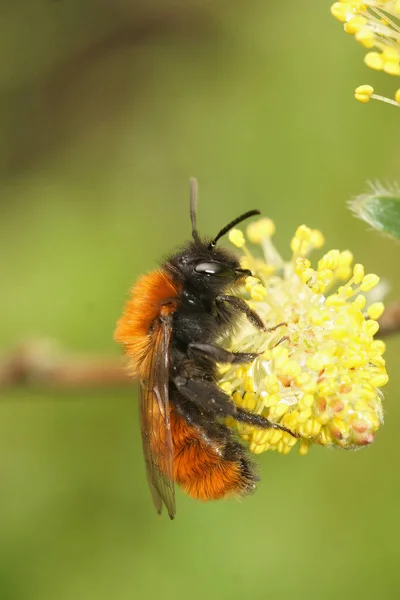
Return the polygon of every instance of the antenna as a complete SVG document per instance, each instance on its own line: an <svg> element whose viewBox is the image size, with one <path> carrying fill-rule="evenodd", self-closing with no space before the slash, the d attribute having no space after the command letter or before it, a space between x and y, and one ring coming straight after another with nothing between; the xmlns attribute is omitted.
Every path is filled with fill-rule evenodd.
<svg viewBox="0 0 400 600"><path fill-rule="evenodd" d="M243 214L232 221L229 224L222 228L215 238L211 242L209 246L210 249L214 248L221 237L222 237L236 225L246 219L252 216L261 214L259 210L252 210Z"/></svg>
<svg viewBox="0 0 400 600"><path fill-rule="evenodd" d="M197 225L196 221L197 211L198 189L198 182L196 178L191 177L189 181L190 185L190 215L192 227L192 236L195 241L199 241L199 236L197 230Z"/></svg>

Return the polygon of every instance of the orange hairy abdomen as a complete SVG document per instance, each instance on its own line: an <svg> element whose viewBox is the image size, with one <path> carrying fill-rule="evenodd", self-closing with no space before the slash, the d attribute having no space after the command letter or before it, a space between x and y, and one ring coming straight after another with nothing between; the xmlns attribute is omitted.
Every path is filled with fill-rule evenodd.
<svg viewBox="0 0 400 600"><path fill-rule="evenodd" d="M221 451L208 440L204 439L200 432L184 420L179 414L171 410L171 426L174 449L174 477L176 482L183 487L184 491L193 498L203 500L214 500L233 495L240 495L244 490L246 485L242 477L240 463L236 461L229 461L224 458Z"/></svg>
<svg viewBox="0 0 400 600"><path fill-rule="evenodd" d="M176 301L166 307L164 302L178 298L180 291L170 275L161 270L156 270L140 277L131 291L131 296L125 307L122 317L118 321L114 336L115 340L124 346L133 375L141 377L148 375L146 361L150 355L152 347L152 327L159 316L167 312L171 313L176 310Z"/></svg>

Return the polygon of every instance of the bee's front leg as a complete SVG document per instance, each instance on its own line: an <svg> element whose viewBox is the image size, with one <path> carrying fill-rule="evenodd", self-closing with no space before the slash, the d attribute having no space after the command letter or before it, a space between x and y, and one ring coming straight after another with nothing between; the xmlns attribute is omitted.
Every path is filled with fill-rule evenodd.
<svg viewBox="0 0 400 600"><path fill-rule="evenodd" d="M264 323L258 314L248 306L248 304L242 299L238 297L229 295L221 295L216 298L216 302L217 308L227 304L237 311L243 313L254 326L258 329L264 331L268 331Z"/></svg>

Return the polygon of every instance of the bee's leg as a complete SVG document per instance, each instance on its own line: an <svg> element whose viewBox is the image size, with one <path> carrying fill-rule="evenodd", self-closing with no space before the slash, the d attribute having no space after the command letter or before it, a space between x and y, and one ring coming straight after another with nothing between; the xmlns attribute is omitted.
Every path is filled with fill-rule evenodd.
<svg viewBox="0 0 400 600"><path fill-rule="evenodd" d="M173 379L174 384L182 396L197 406L202 414L206 413L215 417L221 418L229 416L235 416L237 409L235 404L228 395L224 392L213 382L205 379L193 378L188 378L179 375Z"/></svg>
<svg viewBox="0 0 400 600"><path fill-rule="evenodd" d="M226 303L233 307L233 308L246 315L249 321L257 328L264 331L268 331L266 327L259 315L249 307L247 303L242 299L238 297L234 296L226 295L219 295L216 299L217 306Z"/></svg>
<svg viewBox="0 0 400 600"><path fill-rule="evenodd" d="M258 353L231 352L212 344L192 343L188 347L188 355L191 357L208 357L219 363L240 364L251 363L260 354Z"/></svg>
<svg viewBox="0 0 400 600"><path fill-rule="evenodd" d="M218 418L222 418L230 416L240 422L248 424L261 429L268 429L272 428L287 432L295 437L299 437L289 429L279 424L270 421L261 415L253 413L241 408L237 407L228 395L224 392L214 383L208 380L193 378L193 379L177 376L173 380L176 387L180 394L199 408L201 414L206 414Z"/></svg>
<svg viewBox="0 0 400 600"><path fill-rule="evenodd" d="M234 419L239 422L251 425L257 428L264 429L268 429L270 428L280 430L286 432L290 434L294 437L300 437L298 433L293 433L290 429L283 426L277 423L271 422L267 418L255 413L250 412L244 409L237 407L236 413L233 416Z"/></svg>

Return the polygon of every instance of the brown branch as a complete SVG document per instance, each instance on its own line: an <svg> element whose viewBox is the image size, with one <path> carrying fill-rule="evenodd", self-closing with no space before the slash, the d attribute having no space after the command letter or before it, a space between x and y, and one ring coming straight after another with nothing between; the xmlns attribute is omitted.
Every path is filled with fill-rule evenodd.
<svg viewBox="0 0 400 600"><path fill-rule="evenodd" d="M103 387L131 384L132 379L125 370L122 359L99 358L84 356L69 357L62 354L59 349L53 343L46 340L39 340L23 344L8 356L0 360L0 387L6 387L16 385L44 385L48 387L74 388L85 387Z"/></svg>
<svg viewBox="0 0 400 600"><path fill-rule="evenodd" d="M112 387L132 384L132 379L126 371L122 358L118 359L81 356L72 357L65 355L56 343L46 340L36 340L21 345L7 356L0 360L0 388L4 388L17 385L41 385L52 388L77 388ZM379 321L380 325L378 338L385 338L400 332L400 300L389 306Z"/></svg>
<svg viewBox="0 0 400 600"><path fill-rule="evenodd" d="M379 320L380 329L377 335L380 339L393 335L400 332L400 301L396 301L387 307L383 315Z"/></svg>

